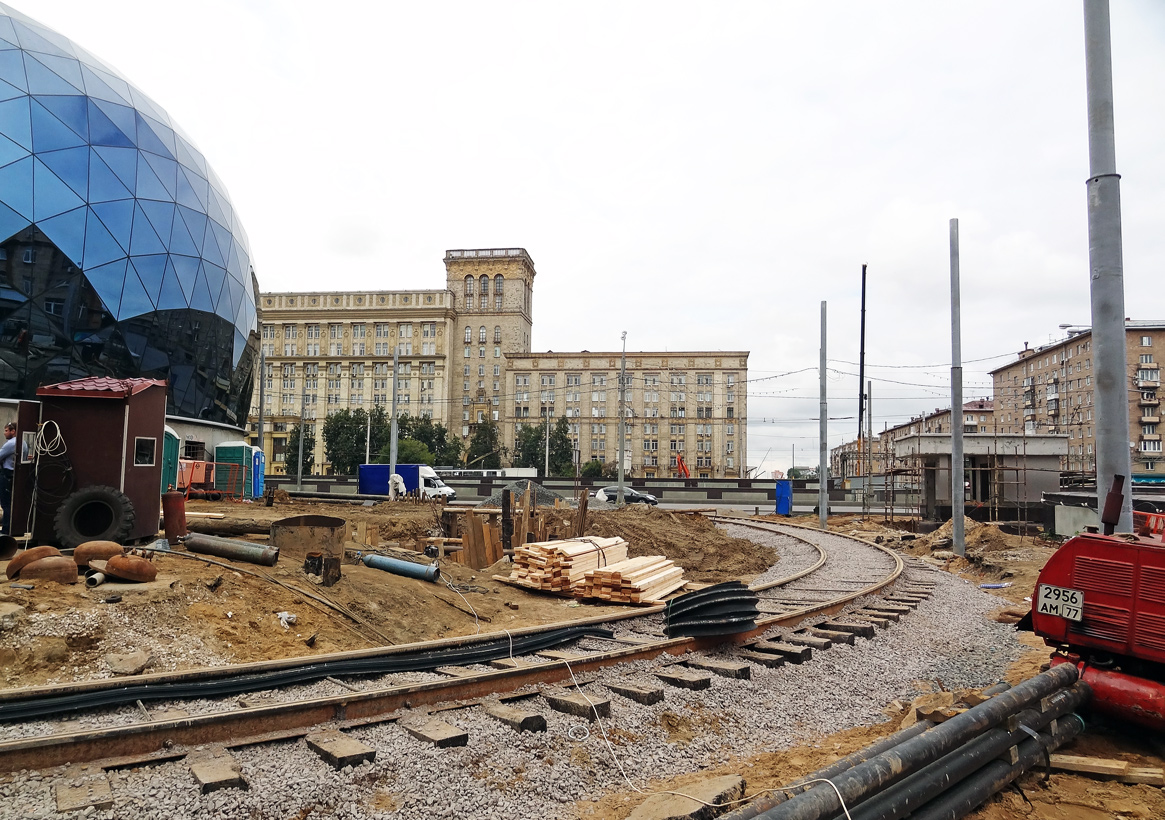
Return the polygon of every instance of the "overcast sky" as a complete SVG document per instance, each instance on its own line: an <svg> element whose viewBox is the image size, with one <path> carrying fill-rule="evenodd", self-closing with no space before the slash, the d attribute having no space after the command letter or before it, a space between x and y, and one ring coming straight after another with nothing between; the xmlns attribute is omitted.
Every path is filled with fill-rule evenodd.
<svg viewBox="0 0 1165 820"><path fill-rule="evenodd" d="M798 464L816 464L819 302L829 302L830 447L855 437L861 264L869 264L867 345L875 430L949 403L950 334L948 220L961 220L965 398L991 394L987 373L1023 348L1062 336L1058 324L1089 322L1085 181L1088 174L1082 2L1069 0L700 3L394 2L235 0L164 3L153 0L30 0L18 8L103 58L164 107L198 145L224 181L248 231L261 290L442 288L445 249L521 246L536 260L533 350L615 350L625 329L629 350L748 350L750 358L748 466L787 469L795 445ZM1165 320L1165 4L1159 0L1112 0L1117 166L1121 176L1127 315Z"/></svg>

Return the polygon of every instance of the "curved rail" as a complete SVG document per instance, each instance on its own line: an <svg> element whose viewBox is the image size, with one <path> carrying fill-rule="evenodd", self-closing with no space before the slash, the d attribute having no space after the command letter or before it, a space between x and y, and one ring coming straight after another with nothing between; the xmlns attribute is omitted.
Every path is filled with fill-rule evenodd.
<svg viewBox="0 0 1165 820"><path fill-rule="evenodd" d="M729 643L750 641L774 626L791 626L811 616L834 614L858 598L878 592L896 582L905 568L901 558L887 548L847 536L829 533L881 551L893 560L893 569L886 576L856 591L757 620L756 629L734 635L711 638L680 637L633 645L566 661L553 660L445 680L384 687L377 689L173 719L142 722L105 729L58 734L0 742L0 771L48 767L125 755L140 760L169 754L165 751L175 745L237 742L237 738L249 738L248 743L301 736L319 724L338 721L349 726L382 721L396 710L457 700L470 700L513 691L525 686L561 682L619 663L711 649ZM20 689L0 693L0 702L32 701L45 696L75 695L147 684L189 683L318 665L322 662L397 655L410 651L472 646L505 638L540 635L566 626L562 623L395 647L204 669ZM729 523L796 538L817 550L820 556L813 566L776 581L758 586L757 590L771 589L807 576L820 569L829 558L825 550L788 531L791 525L722 519ZM571 627L593 626L662 612L663 606L642 608L617 617L603 616L568 622Z"/></svg>

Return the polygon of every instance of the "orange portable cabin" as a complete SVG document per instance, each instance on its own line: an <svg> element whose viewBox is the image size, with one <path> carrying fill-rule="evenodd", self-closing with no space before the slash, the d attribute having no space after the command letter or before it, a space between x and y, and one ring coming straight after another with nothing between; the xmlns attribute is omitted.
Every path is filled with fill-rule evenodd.
<svg viewBox="0 0 1165 820"><path fill-rule="evenodd" d="M12 535L31 532L34 544L51 543L71 547L88 540L112 540L125 543L154 536L158 530L167 383L160 380L95 377L40 387L36 392L40 402L20 401L17 422L21 440L14 479Z"/></svg>

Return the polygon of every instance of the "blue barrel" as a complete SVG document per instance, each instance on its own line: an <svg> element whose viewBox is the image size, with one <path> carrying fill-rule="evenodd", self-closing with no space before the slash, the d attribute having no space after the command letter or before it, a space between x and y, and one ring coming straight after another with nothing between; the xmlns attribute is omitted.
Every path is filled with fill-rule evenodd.
<svg viewBox="0 0 1165 820"><path fill-rule="evenodd" d="M776 481L775 497L776 501L776 514L787 516L791 516L793 498L792 481L788 479L782 479Z"/></svg>

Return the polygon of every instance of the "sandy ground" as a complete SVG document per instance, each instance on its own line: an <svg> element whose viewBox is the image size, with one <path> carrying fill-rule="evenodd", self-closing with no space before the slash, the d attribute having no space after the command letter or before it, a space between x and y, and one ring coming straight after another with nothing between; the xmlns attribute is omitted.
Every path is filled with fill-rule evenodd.
<svg viewBox="0 0 1165 820"><path fill-rule="evenodd" d="M508 563L479 571L445 560L438 583L411 579L367 567L356 560L360 545L349 542L341 580L330 588L314 585L302 566L307 549L284 549L274 568L242 563L224 567L177 555L156 554L159 579L149 584L106 584L95 588L39 582L32 591L0 586L0 605L12 604L16 613L0 647L0 687L15 687L110 676L107 656L145 650L154 657L149 671L167 671L401 644L565 621L637 609L618 605L600 605L538 594L493 580L494 573L508 574ZM631 555L664 554L685 568L687 579L708 582L755 577L777 559L769 549L726 536L701 516L663 512L635 505L616 511L591 512L589 533L627 538ZM302 514L326 515L377 526L383 540L409 545L438 525L431 506L383 503L373 506L291 503L272 506L193 501L187 512L222 512L230 519L270 522ZM285 628L278 614L293 613L295 623ZM264 536L245 536L248 541L264 543Z"/></svg>
<svg viewBox="0 0 1165 820"><path fill-rule="evenodd" d="M997 528L966 520L967 559L950 557L943 539L950 538L950 523L934 533L903 542L897 541L904 532L875 520L848 515L830 518L831 530L890 545L904 553L918 556L976 583L1012 583L994 593L1016 602L992 614L998 621L1013 622L1030 606L1024 599L1030 596L1040 569L1055 550L1055 543L1004 533ZM1165 788L1143 785L1127 785L1096 777L1054 773L1045 782L1042 770L1025 776L966 817L976 820L1152 820L1165 819ZM822 738L816 743L728 762L688 776L648 785L651 790L677 789L720 775L743 775L750 794L785 785L868 745L913 721L913 706L930 700L925 696L913 704L889 704L886 708L887 722L875 726L859 727ZM1060 749L1061 753L1129 761L1134 766L1165 767L1165 743L1139 728L1117 725L1089 717L1086 734ZM580 807L580 816L592 820L624 820L640 801L639 797L620 793ZM1050 653L1041 640L1030 634L1023 639L1033 650L1010 667L1006 680L1014 684L1038 674ZM711 722L695 726L689 721L669 727L675 743L686 743L698 732L715 731ZM815 524L815 519L804 518L793 523ZM946 694L947 703L954 700L959 693Z"/></svg>
<svg viewBox="0 0 1165 820"><path fill-rule="evenodd" d="M477 571L445 561L440 584L410 579L357 565L354 542L340 582L329 589L314 585L302 569L303 554L286 550L274 568L243 564L224 568L177 556L157 556L159 580L147 585L109 584L94 588L38 582L33 591L0 586L0 630L0 686L9 688L52 682L110 677L108 655L142 649L152 655L151 672L323 653L471 634L626 611L626 607L593 605L531 593L491 579L503 566ZM634 505L618 511L591 511L588 532L627 538L631 555L664 554L685 568L686 578L705 582L754 577L777 560L770 550L725 536L701 516ZM1025 610L1040 568L1054 550L1056 544L1005 534L996 528L967 522L967 560L944 551L950 525L930 535L900 542L902 531L856 516L835 516L830 523L832 530L891 545L978 583L1012 583L996 593L1014 602L993 615L1003 622L1015 621ZM1101 820L1105 818L1165 818L1165 788L1124 785L1084 776L1032 774L969 816L978 820ZM909 704L886 706L887 722L823 737L815 744L733 761L674 781L650 783L652 789L681 788L693 781L721 774L743 774L752 792L785 784L896 730L913 713ZM378 526L382 539L409 543L430 533L438 524L431 507L383 503L371 507L296 502L274 505L189 502L189 512L223 512L227 517L268 522L300 514L330 515ZM1165 760L1144 733L1090 721L1088 733L1062 752L1128 760L1139 766L1165 766ZM623 820L640 800L627 793L580 806L581 815L596 820ZM715 715L703 720L677 716L668 730L678 745L716 727ZM1049 651L1033 636L1033 651L1014 665L1008 676L1014 683L1038 672ZM286 611L297 616L286 628L278 616Z"/></svg>

